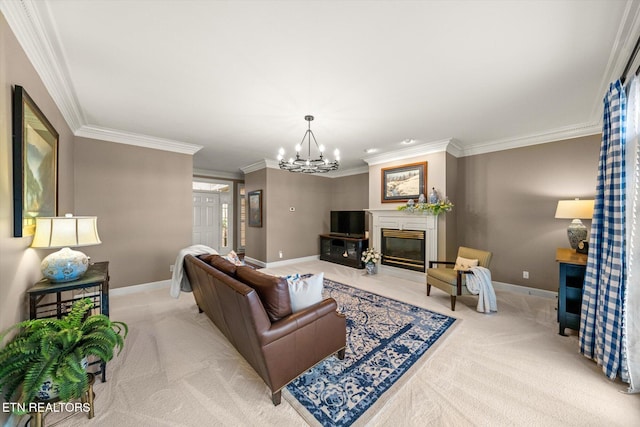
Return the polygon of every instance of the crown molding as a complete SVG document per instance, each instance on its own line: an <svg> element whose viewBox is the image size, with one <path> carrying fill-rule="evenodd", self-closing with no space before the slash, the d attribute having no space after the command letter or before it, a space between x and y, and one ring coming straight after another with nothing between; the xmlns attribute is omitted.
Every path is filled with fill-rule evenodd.
<svg viewBox="0 0 640 427"><path fill-rule="evenodd" d="M263 159L259 161L240 168L244 174L246 174L260 170L266 168L279 169L278 164L274 160L268 159Z"/></svg>
<svg viewBox="0 0 640 427"><path fill-rule="evenodd" d="M462 157L487 153L523 147L569 139L597 134L602 132L601 123L584 123L580 124L564 127L549 131L517 137L498 140L471 145L463 149Z"/></svg>
<svg viewBox="0 0 640 427"><path fill-rule="evenodd" d="M409 158L422 156L444 151L456 157L463 157L511 149L592 135L601 133L601 120L589 123L584 123L563 127L553 130L516 137L506 138L494 141L484 142L467 146L463 146L459 141L453 138L437 141L367 157L363 158L370 166Z"/></svg>
<svg viewBox="0 0 640 427"><path fill-rule="evenodd" d="M331 178L336 178L355 175L361 174L369 172L369 166L363 166L361 167L346 169L340 169L336 171L329 172L326 174L322 174L319 176L325 176Z"/></svg>
<svg viewBox="0 0 640 427"><path fill-rule="evenodd" d="M76 136L136 146L179 153L192 155L204 147L199 145L191 144L178 141L127 132L94 126L83 126L75 132Z"/></svg>
<svg viewBox="0 0 640 427"><path fill-rule="evenodd" d="M47 35L46 27L52 23L49 17L42 17L35 2L31 0L10 1L2 0L0 4L0 8L13 32L42 81L47 90L70 128L74 132L87 122L78 101L67 70L63 56L57 40L51 40ZM45 3L42 7L47 7Z"/></svg>
<svg viewBox="0 0 640 427"><path fill-rule="evenodd" d="M462 157L464 153L464 149L456 139L450 139L450 143L446 145L446 152L458 158L458 157Z"/></svg>
<svg viewBox="0 0 640 427"><path fill-rule="evenodd" d="M194 177L210 179L220 179L222 180L227 179L234 180L238 180L242 181L244 178L242 174L238 172L238 173L218 171L203 169L194 168L193 173Z"/></svg>
<svg viewBox="0 0 640 427"><path fill-rule="evenodd" d="M39 3L34 0L0 0L0 9L16 37L71 130L75 135L162 150L193 154L202 148L201 146L102 128L88 124L71 83L63 52L56 37L50 37L46 34L56 34L54 25L45 2ZM480 154L596 134L601 132L601 100L610 82L618 79L640 33L640 1L627 0L626 5L603 77L600 91L595 97L590 122L534 134L474 144L464 148L452 139L448 139L406 148L364 158L364 161L371 165L444 151L458 157ZM246 166L250 172L266 167L278 169L277 162L264 160L261 167L250 169L258 164ZM353 174L349 171L342 171L337 174L328 174L324 176L342 176ZM640 61L640 55L633 65L633 70ZM356 169L356 173L363 173Z"/></svg>
<svg viewBox="0 0 640 427"><path fill-rule="evenodd" d="M636 42L640 36L640 2L631 0L627 0L626 7L623 16L619 25L618 30L600 86L600 90L597 92L591 114L592 122L599 121L601 124L602 116L602 99L607 91L610 83L615 81L620 78L628 59L631 57ZM632 74L637 67L640 60L640 54L635 60L630 69Z"/></svg>
<svg viewBox="0 0 640 427"><path fill-rule="evenodd" d="M362 159L370 166L415 157L431 154L439 152L448 151L448 147L452 142L454 138L449 138L442 140L436 141L396 150L366 157ZM459 145L458 149L453 151L459 151Z"/></svg>

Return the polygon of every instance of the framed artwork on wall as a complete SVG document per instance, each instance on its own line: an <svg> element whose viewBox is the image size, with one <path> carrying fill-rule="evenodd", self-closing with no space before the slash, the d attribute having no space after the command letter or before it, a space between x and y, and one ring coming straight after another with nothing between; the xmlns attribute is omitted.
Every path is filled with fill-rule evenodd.
<svg viewBox="0 0 640 427"><path fill-rule="evenodd" d="M248 193L248 208L249 206L248 225L251 227L262 227L262 190L256 190Z"/></svg>
<svg viewBox="0 0 640 427"><path fill-rule="evenodd" d="M382 182L381 187L382 192L381 201L384 203L389 203L406 202L411 199L418 199L420 194L425 194L425 190L427 186L426 178L427 174L427 162L418 162L397 167L381 168L381 178Z"/></svg>
<svg viewBox="0 0 640 427"><path fill-rule="evenodd" d="M13 192L14 214L14 237L21 237L33 235L35 231L35 218L57 216L57 164L59 135L23 87L16 85L13 94Z"/></svg>

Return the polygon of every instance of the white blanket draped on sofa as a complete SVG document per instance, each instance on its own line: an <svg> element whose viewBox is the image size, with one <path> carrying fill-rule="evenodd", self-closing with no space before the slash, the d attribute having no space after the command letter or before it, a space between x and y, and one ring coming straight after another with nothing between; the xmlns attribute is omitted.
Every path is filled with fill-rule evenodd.
<svg viewBox="0 0 640 427"><path fill-rule="evenodd" d="M219 254L216 250L205 245L201 245L194 245L181 249L178 254L174 265L174 269L171 282L170 295L175 298L179 298L180 292L192 292L191 286L186 275L184 273L183 264L184 258L188 255L193 255L195 256L205 254Z"/></svg>
<svg viewBox="0 0 640 427"><path fill-rule="evenodd" d="M490 270L484 267L472 267L471 270L474 274L466 274L466 286L471 293L479 296L477 308L477 311L486 313L497 312L497 302L495 293L492 284L491 275Z"/></svg>

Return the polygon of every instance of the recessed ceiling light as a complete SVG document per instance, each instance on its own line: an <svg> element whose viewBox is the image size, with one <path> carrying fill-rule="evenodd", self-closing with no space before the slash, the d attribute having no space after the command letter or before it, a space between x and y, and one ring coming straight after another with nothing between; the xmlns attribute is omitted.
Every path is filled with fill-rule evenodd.
<svg viewBox="0 0 640 427"><path fill-rule="evenodd" d="M415 143L415 140L413 139L406 139L402 141L401 144L405 145L409 145Z"/></svg>
<svg viewBox="0 0 640 427"><path fill-rule="evenodd" d="M377 152L379 150L376 148L369 148L364 151L368 154L369 154Z"/></svg>

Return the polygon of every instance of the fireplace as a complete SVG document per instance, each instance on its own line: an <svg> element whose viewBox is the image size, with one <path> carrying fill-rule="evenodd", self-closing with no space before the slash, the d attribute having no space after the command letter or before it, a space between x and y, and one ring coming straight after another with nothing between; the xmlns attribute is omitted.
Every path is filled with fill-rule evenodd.
<svg viewBox="0 0 640 427"><path fill-rule="evenodd" d="M381 240L382 264L404 269L416 271L425 272L425 230L406 230L381 228Z"/></svg>
<svg viewBox="0 0 640 427"><path fill-rule="evenodd" d="M422 264L419 268L409 269L400 264L389 264L389 257L381 263L379 271L385 274L393 275L420 283L424 283L425 279L425 274L423 268L427 265L429 260L434 260L438 259L438 223L437 216L414 213L410 213L393 209L366 209L371 216L370 220L371 228L369 246L379 250L384 254L382 239L382 229L390 229L398 231L414 231L424 232L424 248ZM407 256L401 255L395 255L401 258L408 258ZM417 266L419 262L414 263Z"/></svg>

